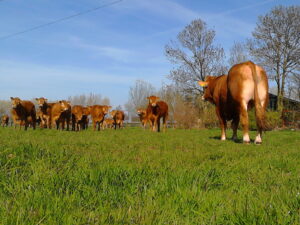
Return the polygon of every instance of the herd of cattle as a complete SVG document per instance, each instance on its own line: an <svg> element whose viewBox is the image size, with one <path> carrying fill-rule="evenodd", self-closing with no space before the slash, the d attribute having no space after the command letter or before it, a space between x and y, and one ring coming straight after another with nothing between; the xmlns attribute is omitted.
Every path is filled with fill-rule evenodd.
<svg viewBox="0 0 300 225"><path fill-rule="evenodd" d="M198 84L204 88L203 100L209 101L216 106L216 113L220 121L221 133L221 140L226 140L226 135L227 121L232 121L233 139L237 140L237 130L240 121L243 129L243 142L250 143L248 120L248 110L254 107L258 132L254 142L258 144L262 143L262 131L266 128L265 121L265 114L268 101L268 81L266 73L264 69L250 61L232 66L227 75L215 76L207 76L205 81L198 81ZM38 121L43 128L50 128L54 126L58 129L69 129L70 122L72 125L72 129L77 131L88 127L90 114L94 131L98 125L98 131L101 127L107 127L122 128L124 119L124 112L117 110L110 111L111 119L105 117L109 112L111 106L101 105L96 105L85 107L78 105L71 106L69 102L64 100L53 103L48 103L46 98L36 98L39 108L37 114L33 103L29 101L23 101L20 99L11 97L12 105L11 115L15 125L25 126L25 131L30 124L34 129ZM156 131L160 131L160 120L163 119L163 127L165 132L168 115L168 107L167 103L163 101L159 101L159 97L153 96L147 97L149 102L146 109L138 109L137 113L144 128L148 122L151 130ZM2 124L8 124L9 117L7 115L2 118Z"/></svg>
<svg viewBox="0 0 300 225"><path fill-rule="evenodd" d="M71 106L70 102L65 100L58 101L50 104L47 99L43 97L34 99L37 101L38 108L37 112L33 102L22 100L17 97L11 97L12 108L11 113L12 121L15 126L19 125L20 127L24 126L26 131L29 126L35 129L37 124L42 128L49 128L56 127L56 129L69 130L69 126L72 125L72 130L77 131L87 129L89 124L89 116L92 119L93 129L98 131L102 128L122 128L125 117L124 111L118 110L112 110L110 113L111 106L103 105L94 105L85 107L81 105L77 105ZM137 113L145 129L147 121L149 123L150 127L153 131L157 130L160 131L160 118L163 118L164 129L165 128L168 114L168 105L163 101L158 101L159 97L153 96L149 96L149 104L146 110L138 110ZM9 115L2 115L2 126L8 126L9 122ZM112 118L105 118L109 113Z"/></svg>

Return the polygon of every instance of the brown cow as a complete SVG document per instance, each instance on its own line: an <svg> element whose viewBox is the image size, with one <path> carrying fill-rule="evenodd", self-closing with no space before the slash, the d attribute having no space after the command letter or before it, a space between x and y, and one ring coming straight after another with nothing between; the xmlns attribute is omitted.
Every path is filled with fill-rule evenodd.
<svg viewBox="0 0 300 225"><path fill-rule="evenodd" d="M9 117L6 113L5 115L2 115L1 120L1 126L4 127L6 126L7 127L9 123Z"/></svg>
<svg viewBox="0 0 300 225"><path fill-rule="evenodd" d="M53 104L53 105L51 108L51 125L55 126L56 124L56 128L59 129L59 126L61 123L62 127L62 131L64 128L66 123L67 125L67 130L69 130L70 121L71 117L71 109L70 102L68 101L62 100Z"/></svg>
<svg viewBox="0 0 300 225"><path fill-rule="evenodd" d="M227 126L226 121L232 120L233 135L232 139L237 140L237 130L240 119L243 129L243 142L248 143L250 142L248 130L248 115L247 111L254 106L255 108L256 120L258 131L255 141L256 145L262 143L262 132L265 127L265 112L268 101L268 81L266 73L262 68L250 61L235 65L230 70L228 74L217 77L208 76L205 81L206 82L200 81L198 82L200 86L205 87L204 95L203 98L216 105L216 112L220 122L221 130L221 140L226 140L226 135L225 131Z"/></svg>
<svg viewBox="0 0 300 225"><path fill-rule="evenodd" d="M121 128L122 127L123 129L123 124L125 117L125 115L123 111L118 110L114 110L112 111L111 111L110 115L111 115L114 121L114 128L115 130L118 124L119 128Z"/></svg>
<svg viewBox="0 0 300 225"><path fill-rule="evenodd" d="M137 116L138 114L141 123L144 129L146 129L146 127L148 120L147 113L146 109L138 109L137 112Z"/></svg>
<svg viewBox="0 0 300 225"><path fill-rule="evenodd" d="M93 128L95 132L96 128L97 124L98 126L98 131L99 131L102 124L104 120L105 116L108 112L111 107L112 106L100 105L92 105L94 106L89 106L89 108L93 124Z"/></svg>
<svg viewBox="0 0 300 225"><path fill-rule="evenodd" d="M166 102L162 101L158 101L159 99L160 98L155 96L151 96L146 98L149 100L149 103L146 111L148 119L148 120L150 123L150 130L152 126L152 130L155 131L157 127L157 131L160 132L160 121L161 117L163 120L163 129L165 132L166 128L166 124L168 117L168 106Z"/></svg>
<svg viewBox="0 0 300 225"><path fill-rule="evenodd" d="M72 111L72 130L77 131L78 131L83 127L82 125L84 113L84 107L80 105L74 105L72 108L71 113Z"/></svg>
<svg viewBox="0 0 300 225"><path fill-rule="evenodd" d="M12 110L11 110L13 118L13 119L15 122L20 121L20 125L24 125L25 125L25 129L26 131L28 127L30 122L34 130L36 127L36 113L34 104L30 101L24 101L17 97L15 98L11 97L12 106ZM21 130L21 126L20 127Z"/></svg>
<svg viewBox="0 0 300 225"><path fill-rule="evenodd" d="M39 112L38 110L37 114L40 118L41 122L40 123L40 127L43 128L51 128L51 110L52 106L56 103L48 103L46 98L42 97L34 99L37 101L39 108Z"/></svg>
<svg viewBox="0 0 300 225"><path fill-rule="evenodd" d="M110 118L108 118L104 120L103 123L103 129L106 128L113 128L114 126L114 120Z"/></svg>

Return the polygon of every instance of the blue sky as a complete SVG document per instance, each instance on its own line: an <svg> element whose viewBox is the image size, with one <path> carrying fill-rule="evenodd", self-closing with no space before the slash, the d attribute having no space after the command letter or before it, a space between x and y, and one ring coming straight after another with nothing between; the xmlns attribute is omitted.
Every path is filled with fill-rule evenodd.
<svg viewBox="0 0 300 225"><path fill-rule="evenodd" d="M216 30L216 42L222 46L228 52L234 41L242 41L250 37L259 15L263 15L276 5L295 5L300 4L300 0L231 0L227 1L215 0L206 1L186 0L123 0L121 3L66 21L6 39L0 39L0 99L7 99L11 96L18 96L23 99L29 99L42 96L52 100L63 99L73 95L94 93L109 97L113 106L126 104L129 88L138 78L147 81L158 87L164 82L168 83L166 76L173 66L166 58L164 54L164 46L178 34L191 20L199 18L205 21L209 27ZM112 1L106 0L2 0L0 4L0 37L16 32L107 3Z"/></svg>

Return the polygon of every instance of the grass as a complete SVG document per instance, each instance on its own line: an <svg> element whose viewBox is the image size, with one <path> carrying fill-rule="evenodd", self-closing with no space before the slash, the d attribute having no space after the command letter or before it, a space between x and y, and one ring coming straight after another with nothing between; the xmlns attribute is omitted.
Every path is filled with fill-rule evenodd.
<svg viewBox="0 0 300 225"><path fill-rule="evenodd" d="M229 140L224 142L218 141L219 130L169 130L165 133L154 133L137 128L129 128L122 130L71 132L51 130L19 131L12 128L0 128L0 224L139 224L300 224L300 131L274 131L265 133L262 146L239 144ZM255 136L254 131L251 136Z"/></svg>

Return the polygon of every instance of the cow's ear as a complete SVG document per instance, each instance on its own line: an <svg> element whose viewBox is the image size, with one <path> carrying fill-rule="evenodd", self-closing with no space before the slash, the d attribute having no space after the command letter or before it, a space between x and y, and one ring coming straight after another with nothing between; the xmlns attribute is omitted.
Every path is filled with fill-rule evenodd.
<svg viewBox="0 0 300 225"><path fill-rule="evenodd" d="M38 98L35 98L36 101L38 101Z"/></svg>
<svg viewBox="0 0 300 225"><path fill-rule="evenodd" d="M157 100L161 98L160 97L156 97Z"/></svg>
<svg viewBox="0 0 300 225"><path fill-rule="evenodd" d="M112 106L108 106L109 109L113 107Z"/></svg>
<svg viewBox="0 0 300 225"><path fill-rule="evenodd" d="M150 97L147 97L147 99L150 99Z"/></svg>
<svg viewBox="0 0 300 225"><path fill-rule="evenodd" d="M68 104L71 104L70 101L67 101Z"/></svg>
<svg viewBox="0 0 300 225"><path fill-rule="evenodd" d="M208 82L200 81L198 81L198 84L202 87L207 87L208 86Z"/></svg>
<svg viewBox="0 0 300 225"><path fill-rule="evenodd" d="M60 99L59 103L63 103L62 102Z"/></svg>

